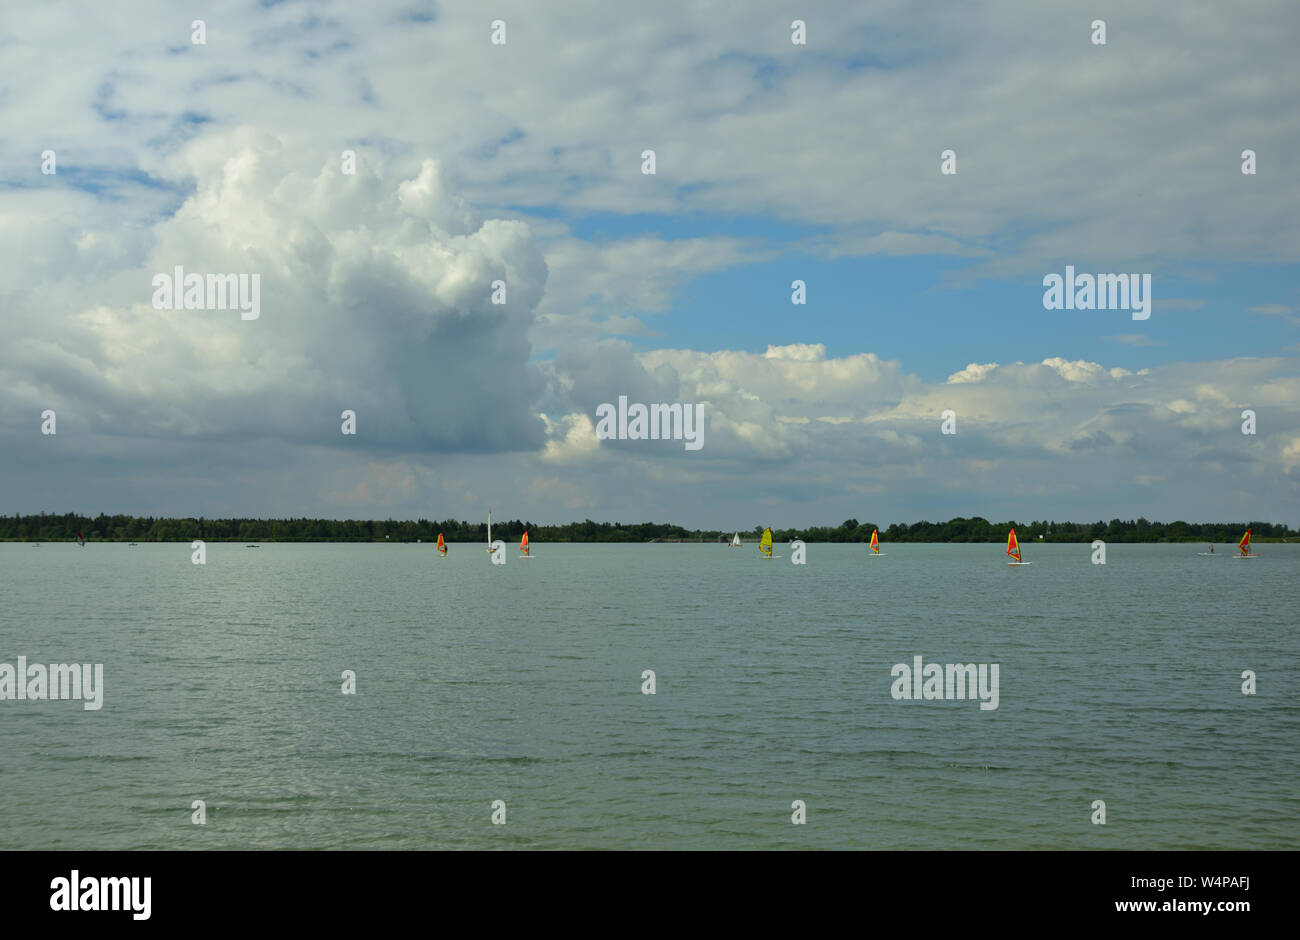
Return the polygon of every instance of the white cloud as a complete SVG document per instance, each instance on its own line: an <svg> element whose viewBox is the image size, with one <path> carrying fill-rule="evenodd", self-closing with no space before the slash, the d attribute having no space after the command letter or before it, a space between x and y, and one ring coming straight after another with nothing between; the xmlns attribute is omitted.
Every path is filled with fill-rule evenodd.
<svg viewBox="0 0 1300 940"><path fill-rule="evenodd" d="M302 166L302 144L246 129L180 149L172 172L192 174L196 189L171 217L157 223L141 264L104 287L64 288L54 308L5 323L14 340L0 354L0 377L60 376L28 384L27 407L62 399L76 413L75 399L93 400L99 419L86 423L115 433L203 435L238 439L270 434L299 442L320 442L339 433L339 414L345 407L358 411L357 447L523 450L541 445L544 428L531 409L541 381L528 364L527 330L546 283L546 266L525 223L479 218L442 187L436 162L427 159L408 179L383 168L363 167L350 178L333 162ZM244 322L237 311L153 309L151 278L180 266L188 273L256 273L261 277L261 317ZM494 305L490 299L493 279L508 283L507 305ZM95 232L95 242L112 251L112 232ZM20 306L35 307L38 292L30 291Z"/></svg>
<svg viewBox="0 0 1300 940"><path fill-rule="evenodd" d="M614 465L631 474L617 484L670 500L692 497L660 486L662 472L689 471L714 512L741 508L745 493L816 491L815 504L830 507L874 493L873 502L906 519L906 506L936 506L938 492L952 493L953 513L1027 514L1022 497L1049 502L1052 515L1155 514L1162 504L1175 516L1187 516L1186 505L1219 506L1219 513L1245 512L1252 498L1248 492L1199 492L1192 476L1173 468L1200 466L1210 472L1231 460L1236 480L1257 480L1268 490L1277 471L1290 466L1280 444L1243 449L1239 425L1241 401L1270 402L1267 413L1277 434L1300 430L1300 381L1276 373L1286 368L1283 360L1230 360L1152 368L1137 373L1088 361L1051 357L1038 364L973 365L942 383L925 383L872 356L831 357L817 344L770 348L766 353L659 351L632 354L614 371L600 369L606 400L614 400L635 367L655 381L660 400L690 400L698 388L710 388L707 448L694 455L629 446L588 476L590 461L570 461L571 480L589 479L598 490ZM1117 503L1117 481L1132 481L1150 491L1142 507ZM941 412L948 407L957 412L957 435L940 434ZM587 388L587 379L579 374L566 387ZM566 364L581 371L593 360L584 358ZM737 479L746 481L732 498Z"/></svg>
<svg viewBox="0 0 1300 940"><path fill-rule="evenodd" d="M1105 338L1111 341L1134 347L1147 347L1164 345L1164 343L1143 334L1115 334Z"/></svg>
<svg viewBox="0 0 1300 940"><path fill-rule="evenodd" d="M1195 310L1203 308L1206 304L1205 299L1177 298L1163 298L1157 297L1152 300L1153 309L1163 312L1181 310Z"/></svg>
<svg viewBox="0 0 1300 940"><path fill-rule="evenodd" d="M1285 471L1289 474L1293 472L1297 467L1300 467L1300 436L1290 438L1282 450L1282 460Z"/></svg>
<svg viewBox="0 0 1300 940"><path fill-rule="evenodd" d="M541 415L547 430L547 440L540 458L546 462L560 465L597 456L600 444L591 417L585 414L569 414L553 422L545 415Z"/></svg>
<svg viewBox="0 0 1300 940"><path fill-rule="evenodd" d="M472 6L442 6L423 23L408 15L412 7L328 2L239 8L211 15L209 45L195 47L167 3L141 1L127 11L81 10L77 20L78 53L68 55L68 23L54 8L36 8L8 25L4 165L33 165L33 148L62 150L65 164L135 197L166 203L167 161L178 148L256 116L263 131L296 128L313 143L300 157L354 147L363 162L436 153L470 205L590 212L768 216L833 228L816 249L829 255L930 252L976 257L981 273L1040 271L1062 259L1091 256L1100 264L1212 257L1241 261L1296 260L1300 242L1292 237L1300 196L1283 173L1242 178L1235 161L1245 141L1262 155L1294 150L1290 88L1300 76L1284 36L1296 13L1287 0L1255 3L1246 9L1207 5L1186 16L1153 6L1127 12L1121 36L1105 48L1090 45L1087 27L1069 28L1049 6L995 0L935 19L898 0L869 6L809 0L810 45L789 44L789 11L772 4L728 12L667 0L645 16L594 3L552 4L541 17L530 2L504 0L492 13L510 23L506 46L490 46L488 21ZM1151 157L1150 140L1182 139L1187 126L1214 126L1220 138ZM958 174L939 175L940 151L957 152ZM657 150L658 174L641 175L641 151ZM1178 51L1212 47L1216 69ZM1268 83L1223 82L1221 75L1273 75ZM1105 141L1105 147L1061 148L1065 139ZM1034 133L1005 133L1006 114ZM1214 225L1224 217L1251 218L1251 225Z"/></svg>
<svg viewBox="0 0 1300 940"><path fill-rule="evenodd" d="M1247 308L1247 312L1262 315L1282 318L1287 322L1293 324L1300 324L1300 316L1296 315L1290 306L1279 304L1266 304Z"/></svg>
<svg viewBox="0 0 1300 940"><path fill-rule="evenodd" d="M773 250L754 241L731 238L688 238L668 240L653 236L640 236L601 243L588 242L567 235L546 239L544 252L549 272L546 292L530 337L539 350L555 349L576 341L600 335L645 336L653 333L639 317L630 314L652 314L666 311L679 287L700 275L770 258Z"/></svg>
<svg viewBox="0 0 1300 940"><path fill-rule="evenodd" d="M981 364L977 363L969 363L964 369L947 377L948 384L960 384L980 381L999 367L994 363Z"/></svg>

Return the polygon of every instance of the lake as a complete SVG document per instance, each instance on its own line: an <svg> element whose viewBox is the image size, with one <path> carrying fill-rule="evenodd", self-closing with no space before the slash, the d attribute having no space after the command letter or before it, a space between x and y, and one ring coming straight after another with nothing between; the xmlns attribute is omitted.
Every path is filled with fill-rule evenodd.
<svg viewBox="0 0 1300 940"><path fill-rule="evenodd" d="M763 562L752 544L553 545L534 541L531 561L509 545L504 566L492 566L481 545L452 544L445 560L428 544L208 544L206 565L192 565L189 544L0 544L0 663L103 663L103 708L87 711L79 701L0 700L0 847L8 849L774 849L1293 849L1300 846L1300 641L1297 620L1300 545L1258 544L1259 559L1198 558L1202 545L1108 545L1106 565L1092 565L1089 545L1024 544L1027 567L1007 567L1001 544L881 544L886 557L869 559L864 545L808 544L806 565L792 565L789 544ZM998 665L997 708L966 700L895 700L893 667L924 663ZM1242 694L1243 670L1256 672L1257 695ZM191 822L193 800L206 801L206 824ZM1094 800L1105 801L1106 825L1093 825ZM505 825L491 823L495 800L505 801ZM793 801L803 801L806 824L792 825ZM342 694L344 670L354 671L356 694ZM645 670L654 670L655 695L642 694Z"/></svg>

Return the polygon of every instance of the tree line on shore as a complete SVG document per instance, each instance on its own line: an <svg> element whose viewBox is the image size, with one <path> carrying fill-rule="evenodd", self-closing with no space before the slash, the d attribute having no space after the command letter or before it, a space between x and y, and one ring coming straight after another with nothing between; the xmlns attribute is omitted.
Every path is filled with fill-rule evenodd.
<svg viewBox="0 0 1300 940"><path fill-rule="evenodd" d="M0 516L0 541L73 541L79 532L89 541L157 541L332 542L435 541L440 531L448 542L486 542L486 522L419 520L248 519L160 518L101 514L95 517L72 514L43 514ZM1236 542L1248 526L1257 542L1300 538L1300 531L1278 524L1255 521L1199 523L1115 519L1090 523L1046 521L1016 522L959 517L945 522L894 523L887 526L847 518L839 527L821 526L772 530L776 542L800 539L809 542L867 542L875 528L884 542L998 542L1006 539L1008 529L1015 527L1021 541L1072 542L1100 540L1111 542L1151 542L1174 541ZM656 540L728 541L737 530L693 530L672 524L648 523L633 524L586 521L540 526L525 520L493 520L493 539L518 540L527 529L532 540L547 542L646 542ZM746 540L759 537L764 525L738 530Z"/></svg>

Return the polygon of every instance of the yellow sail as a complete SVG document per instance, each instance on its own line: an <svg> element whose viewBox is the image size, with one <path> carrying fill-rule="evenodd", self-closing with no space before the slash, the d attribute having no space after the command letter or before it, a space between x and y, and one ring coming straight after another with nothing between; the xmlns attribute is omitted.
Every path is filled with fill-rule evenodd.
<svg viewBox="0 0 1300 940"><path fill-rule="evenodd" d="M872 552L879 554L878 530L873 528L873 531L870 542L870 547Z"/></svg>
<svg viewBox="0 0 1300 940"><path fill-rule="evenodd" d="M446 545L444 539L443 533L440 532L438 536L437 547L438 552L442 555L446 555L447 551Z"/></svg>
<svg viewBox="0 0 1300 940"><path fill-rule="evenodd" d="M1238 548L1243 556L1250 554L1250 546L1252 529L1248 528L1238 544Z"/></svg>
<svg viewBox="0 0 1300 940"><path fill-rule="evenodd" d="M525 556L530 556L529 543L529 538L528 533L526 530L523 534L521 542L519 547L522 555Z"/></svg>
<svg viewBox="0 0 1300 940"><path fill-rule="evenodd" d="M1014 558L1018 562L1022 561L1020 549L1014 528L1012 528L1009 533L1006 552L1007 555Z"/></svg>
<svg viewBox="0 0 1300 940"><path fill-rule="evenodd" d="M759 544L760 552L767 557L771 557L773 552L772 545L772 533L770 527L764 531Z"/></svg>

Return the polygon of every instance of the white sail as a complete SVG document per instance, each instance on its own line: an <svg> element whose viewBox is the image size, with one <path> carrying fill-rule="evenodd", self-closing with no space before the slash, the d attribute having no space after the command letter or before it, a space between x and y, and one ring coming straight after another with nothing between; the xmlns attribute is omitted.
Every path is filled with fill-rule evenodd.
<svg viewBox="0 0 1300 940"><path fill-rule="evenodd" d="M741 539L739 533L736 533L731 543L731 547L742 547Z"/></svg>

